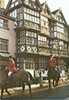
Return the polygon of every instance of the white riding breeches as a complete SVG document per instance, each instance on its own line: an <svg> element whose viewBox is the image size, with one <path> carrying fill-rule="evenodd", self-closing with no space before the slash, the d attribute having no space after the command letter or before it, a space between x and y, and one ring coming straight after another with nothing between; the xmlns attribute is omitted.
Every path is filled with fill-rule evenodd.
<svg viewBox="0 0 69 100"><path fill-rule="evenodd" d="M11 76L12 72L10 70L8 73L8 76Z"/></svg>

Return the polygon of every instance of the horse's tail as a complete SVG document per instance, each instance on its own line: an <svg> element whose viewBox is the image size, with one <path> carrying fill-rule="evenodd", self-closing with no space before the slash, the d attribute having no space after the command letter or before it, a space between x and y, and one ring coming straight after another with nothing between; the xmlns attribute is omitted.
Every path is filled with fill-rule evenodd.
<svg viewBox="0 0 69 100"><path fill-rule="evenodd" d="M27 72L29 80L28 78L28 80L33 82L34 80L34 79L30 72Z"/></svg>

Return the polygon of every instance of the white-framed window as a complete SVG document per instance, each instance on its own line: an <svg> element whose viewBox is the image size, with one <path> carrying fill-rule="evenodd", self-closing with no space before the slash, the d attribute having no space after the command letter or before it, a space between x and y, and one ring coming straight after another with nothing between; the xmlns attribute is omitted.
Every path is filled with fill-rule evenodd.
<svg viewBox="0 0 69 100"><path fill-rule="evenodd" d="M0 19L0 27L3 28L8 28L8 20Z"/></svg>
<svg viewBox="0 0 69 100"><path fill-rule="evenodd" d="M17 16L17 11L15 9L14 11L10 13L10 15L11 17L16 18Z"/></svg>
<svg viewBox="0 0 69 100"><path fill-rule="evenodd" d="M29 0L24 0L24 3L28 5L29 4Z"/></svg>
<svg viewBox="0 0 69 100"><path fill-rule="evenodd" d="M47 44L47 38L43 36L40 36L39 34L38 39L38 45L41 46L39 45L43 46L46 46Z"/></svg>

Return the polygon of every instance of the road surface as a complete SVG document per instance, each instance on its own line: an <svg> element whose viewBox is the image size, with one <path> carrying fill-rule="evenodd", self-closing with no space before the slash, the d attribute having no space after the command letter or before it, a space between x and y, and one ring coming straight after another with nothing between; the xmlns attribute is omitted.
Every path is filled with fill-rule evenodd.
<svg viewBox="0 0 69 100"><path fill-rule="evenodd" d="M32 93L32 96L29 95L28 93L27 94L25 93L24 95L23 93L20 93L21 91L18 91L19 92L19 94L16 95L13 93L13 95L10 96L6 95L3 97L3 100L69 100L69 85L63 86L58 88L53 88L53 89L44 89L42 91L39 91L39 92L34 92ZM36 91L36 90L35 90ZM25 92L26 92L26 91ZM28 91L27 92L28 92Z"/></svg>

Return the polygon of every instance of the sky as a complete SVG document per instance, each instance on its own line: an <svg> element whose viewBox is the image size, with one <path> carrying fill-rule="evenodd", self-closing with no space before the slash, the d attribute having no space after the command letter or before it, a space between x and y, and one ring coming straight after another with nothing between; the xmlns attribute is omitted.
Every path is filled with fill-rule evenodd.
<svg viewBox="0 0 69 100"><path fill-rule="evenodd" d="M69 0L38 0L42 3L45 1L47 1L47 3L51 11L55 10L59 8L61 9L68 24L69 24L69 11L68 13L69 7ZM8 0L5 0L6 4Z"/></svg>

